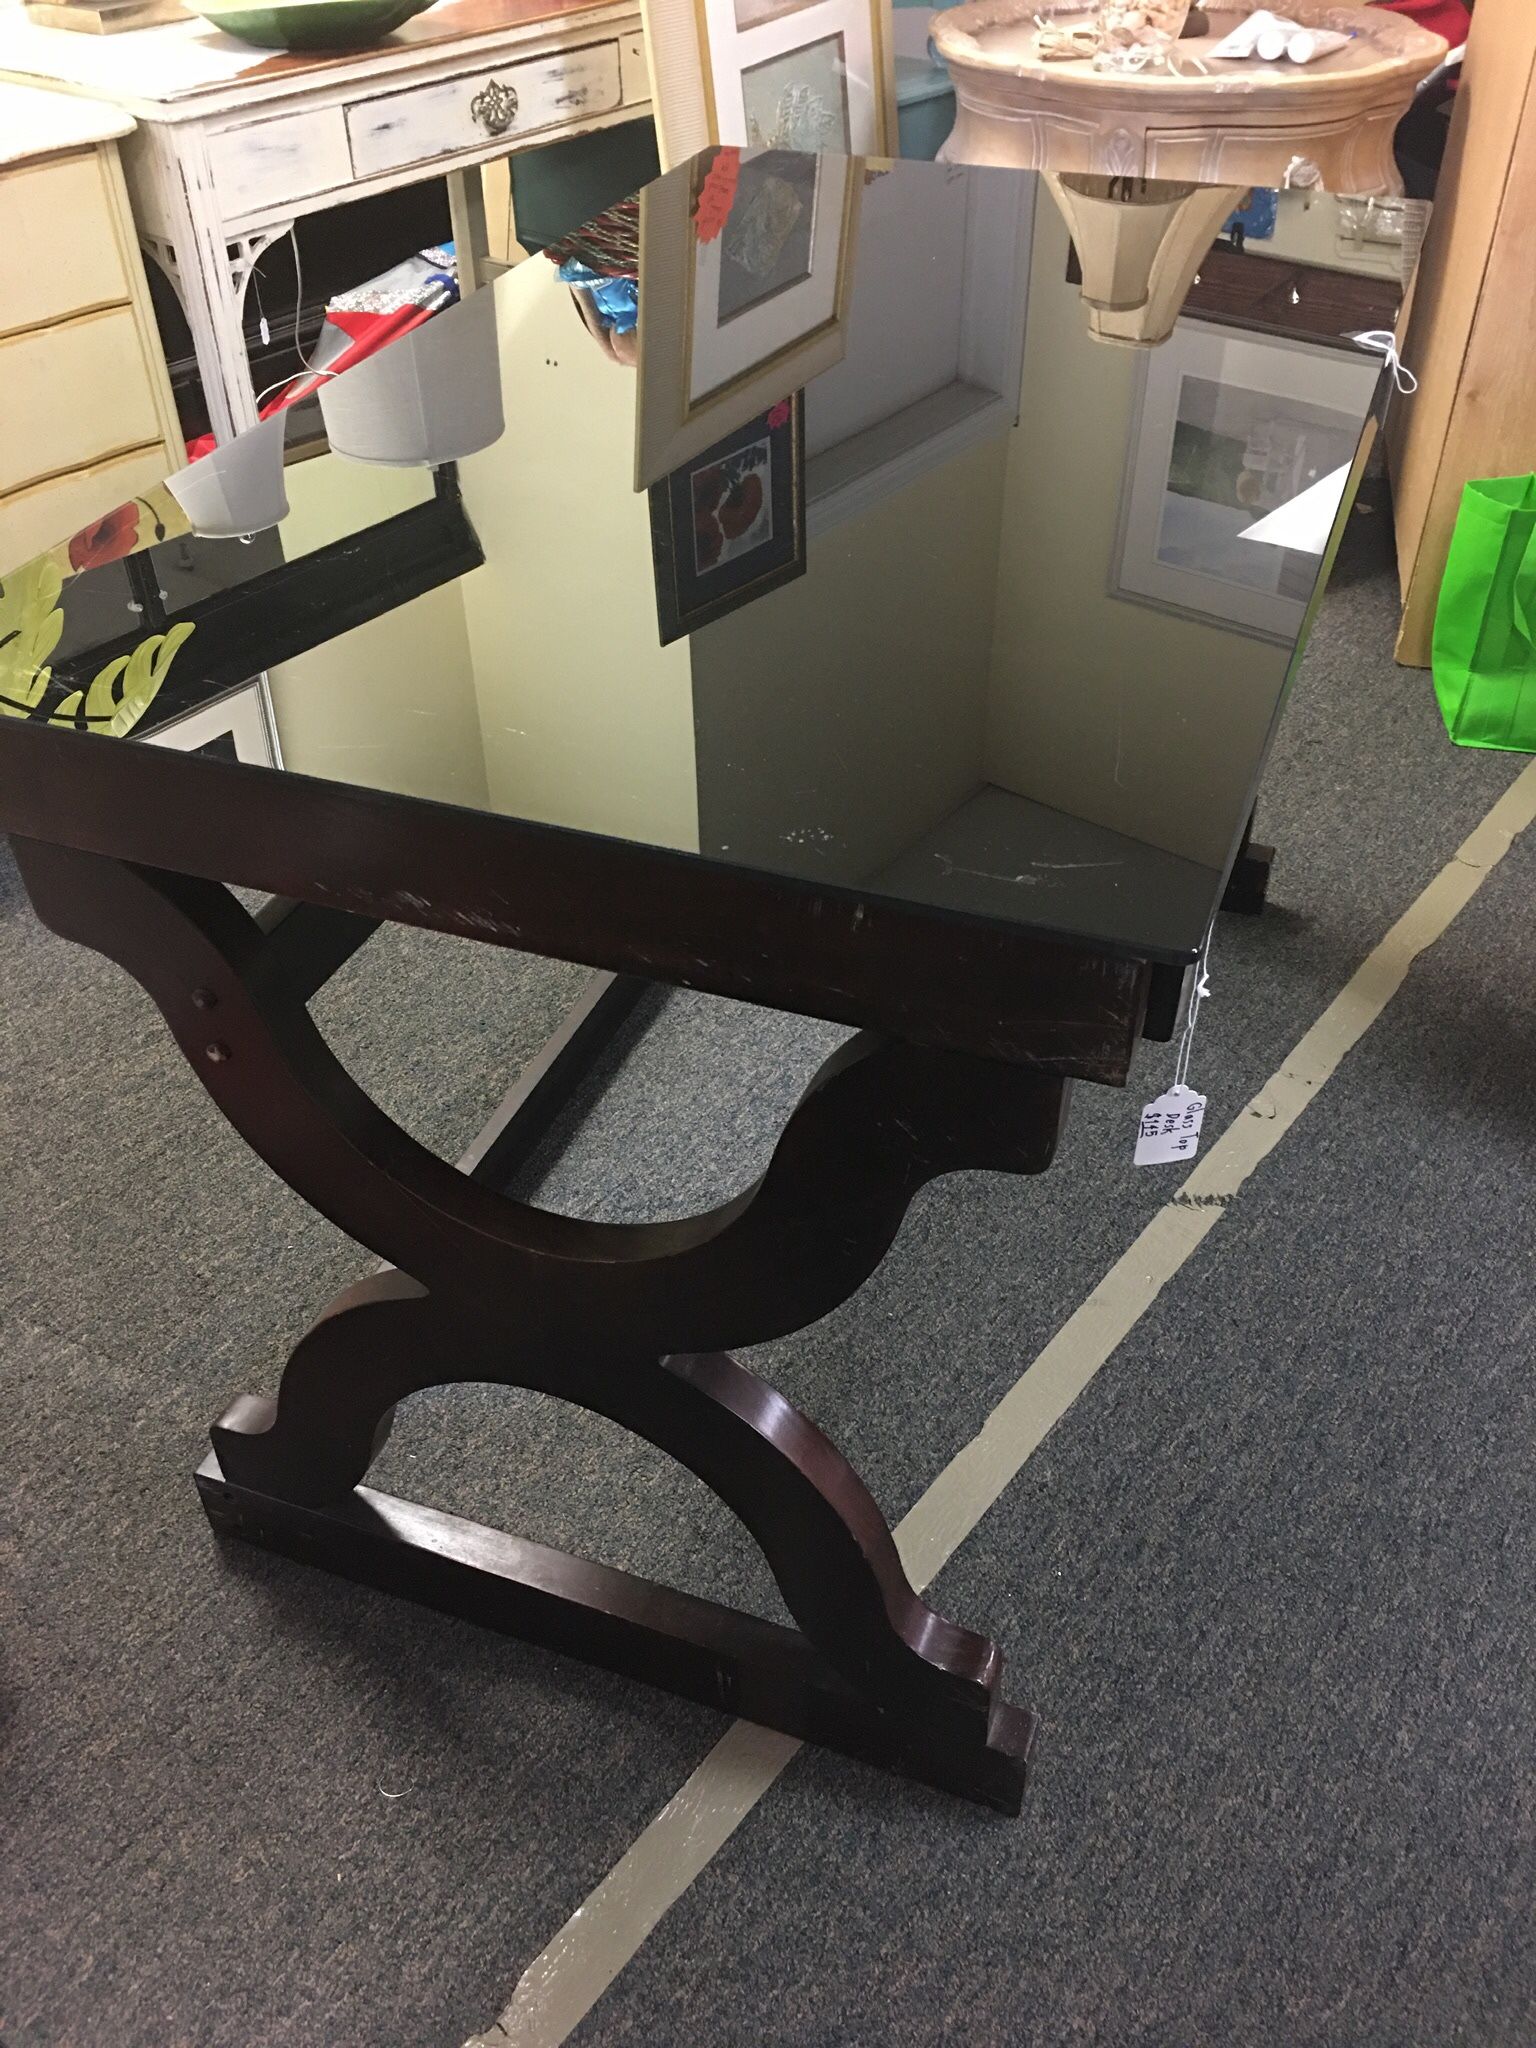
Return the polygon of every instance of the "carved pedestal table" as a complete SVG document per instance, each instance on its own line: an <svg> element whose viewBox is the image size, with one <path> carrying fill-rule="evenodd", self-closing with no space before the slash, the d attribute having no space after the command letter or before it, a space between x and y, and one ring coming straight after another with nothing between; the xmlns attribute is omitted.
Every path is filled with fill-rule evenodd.
<svg viewBox="0 0 1536 2048"><path fill-rule="evenodd" d="M1209 59L1206 53L1254 10L1228 4L1208 7L1209 34L1178 42L1169 65L1127 75L1099 72L1090 59L1055 60L1040 55L1040 28L1082 24L1092 10L1061 0L969 0L934 16L933 41L951 73L957 100L957 124L940 153L951 161L1083 173L1268 186L1320 183L1332 191L1370 195L1401 192L1392 137L1419 84L1448 54L1445 40L1398 16L1322 0L1297 0L1274 11L1310 26L1339 28L1353 38L1348 48L1310 62Z"/></svg>
<svg viewBox="0 0 1536 2048"><path fill-rule="evenodd" d="M1182 983L1229 883L1255 908L1267 861L1246 839L1259 772L1320 560L1274 562L1262 638L1215 573L1246 510L1206 507L1218 541L1202 615L1135 597L1134 533L1120 544L1120 593L1092 565L1114 552L1122 494L1167 453L1127 425L1141 359L1093 342L1047 194L1030 175L772 162L794 204L863 187L803 262L836 261L844 281L842 362L800 396L792 358L760 420L711 414L707 448L645 498L632 490L634 408L666 402L645 380L708 296L646 234L686 214L645 195L639 380L591 345L552 264L527 263L498 281L506 432L382 519L373 474L328 454L287 474L294 519L322 491L331 538L261 552L173 533L175 505L154 494L85 549L11 568L0 583L0 809L37 912L57 931L115 959L150 992L198 1079L257 1154L386 1267L325 1308L272 1387L237 1392L197 1480L216 1529L1016 1812L1034 1722L1005 1696L996 1645L933 1611L911 1588L872 1496L826 1436L734 1355L826 1316L876 1268L923 1184L955 1170L1039 1174L1052 1162L1072 1081L1123 1085L1140 1038L1171 1035ZM366 1476L398 1406L426 1387L481 1380L540 1390L609 1418L698 1475L750 1529L797 1625L791 1629L369 1489ZM683 986L850 1026L788 1120L761 1180L709 1214L622 1225L577 1220L507 1196L508 1175L645 983ZM348 1076L308 1014L309 997L383 919L588 964L601 978L466 1171L422 1149ZM1285 475L1363 454L1378 365L1344 350L1319 363L1292 336L1267 370L1251 335L1201 374L1196 449L1218 501L1235 435L1250 498L1281 490L1259 428L1283 411ZM1019 425L905 388L890 368L915 362L962 394L972 266L1009 286L1023 361ZM136 743L259 668L273 673L283 770ZM791 298L794 264L730 276L702 244L719 303ZM214 590L177 606L179 550ZM1038 261L1019 265L1012 237L1032 214ZM745 165L733 205L762 205ZM813 429L832 467L801 461ZM273 892L258 916L231 889ZM707 619L681 642L657 624ZM861 327L859 290L886 313Z"/></svg>

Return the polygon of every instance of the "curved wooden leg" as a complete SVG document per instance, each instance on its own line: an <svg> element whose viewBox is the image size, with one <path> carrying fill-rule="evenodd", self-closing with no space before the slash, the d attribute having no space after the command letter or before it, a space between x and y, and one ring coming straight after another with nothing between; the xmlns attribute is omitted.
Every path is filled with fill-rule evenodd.
<svg viewBox="0 0 1536 2048"><path fill-rule="evenodd" d="M993 1644L930 1611L907 1582L885 1522L868 1491L834 1445L779 1393L728 1356L688 1354L650 1360L603 1355L573 1356L523 1348L497 1324L480 1324L442 1307L406 1277L392 1273L363 1283L300 1343L284 1375L278 1402L245 1400L212 1431L221 1479L249 1495L319 1508L344 1504L364 1478L395 1404L426 1385L452 1380L522 1386L561 1397L615 1421L694 1472L735 1512L757 1541L799 1627L849 1685L879 1700L883 1709L985 1746L1002 1664Z"/></svg>
<svg viewBox="0 0 1536 2048"><path fill-rule="evenodd" d="M37 909L56 928L113 956L147 986L225 1114L294 1189L399 1268L350 1288L293 1352L276 1402L243 1397L217 1426L199 1484L215 1526L872 1759L1010 1811L1018 1810L1032 1719L1000 1700L1001 1657L991 1642L934 1614L909 1585L878 1507L839 1452L807 1418L723 1351L805 1325L851 1294L883 1256L919 1186L961 1166L1037 1173L1053 1156L1066 1096L1061 1080L858 1033L827 1060L791 1117L763 1177L739 1197L702 1216L649 1226L587 1224L502 1198L458 1175L392 1124L332 1058L258 928L220 886L24 842L17 851ZM397 1404L417 1390L463 1380L536 1388L611 1418L700 1476L755 1536L802 1634L375 1493L362 1484Z"/></svg>

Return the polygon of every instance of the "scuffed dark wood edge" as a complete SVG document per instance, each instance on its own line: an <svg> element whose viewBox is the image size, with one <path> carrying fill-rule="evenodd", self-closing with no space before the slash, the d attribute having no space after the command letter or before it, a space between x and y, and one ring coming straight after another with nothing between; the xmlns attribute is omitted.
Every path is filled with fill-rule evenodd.
<svg viewBox="0 0 1536 2048"><path fill-rule="evenodd" d="M927 907L706 862L700 857L428 801L124 742L0 721L0 830L386 920L417 925L848 1024L877 1027L905 1040L1118 1086L1124 1082L1146 1008L1149 962Z"/></svg>
<svg viewBox="0 0 1536 2048"><path fill-rule="evenodd" d="M892 1715L858 1694L799 1632L618 1570L360 1486L344 1503L317 1509L277 1499L231 1483L211 1454L196 1472L198 1489L210 1521L219 1533L490 1629L881 1766L1014 1817L1020 1813L1037 1722L1030 1710L998 1700L984 1739L966 1747Z"/></svg>

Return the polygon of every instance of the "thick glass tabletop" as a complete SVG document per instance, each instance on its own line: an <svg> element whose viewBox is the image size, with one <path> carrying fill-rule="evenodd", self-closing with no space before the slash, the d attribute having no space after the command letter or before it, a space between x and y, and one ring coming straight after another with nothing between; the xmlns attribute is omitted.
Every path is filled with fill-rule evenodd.
<svg viewBox="0 0 1536 2048"><path fill-rule="evenodd" d="M0 597L0 712L127 741L226 751L252 763L515 817L1176 963L1197 952L1242 832L1383 363L1348 335L1390 326L1401 291L1401 210L1330 197L730 149L709 153L336 376L317 369L303 401L5 576Z"/></svg>

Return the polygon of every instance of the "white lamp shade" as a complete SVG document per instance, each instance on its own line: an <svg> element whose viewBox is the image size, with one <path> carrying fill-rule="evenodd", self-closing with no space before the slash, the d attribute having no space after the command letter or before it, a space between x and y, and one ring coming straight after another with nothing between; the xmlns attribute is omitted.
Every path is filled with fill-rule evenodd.
<svg viewBox="0 0 1536 2048"><path fill-rule="evenodd" d="M281 412L214 448L209 454L165 479L167 488L188 517L194 535L212 538L237 538L278 525L290 511L284 483L283 457L286 413Z"/></svg>
<svg viewBox="0 0 1536 2048"><path fill-rule="evenodd" d="M320 387L319 401L332 451L355 461L390 466L432 465L461 459L495 442L504 430L494 290L486 286Z"/></svg>
<svg viewBox="0 0 1536 2048"><path fill-rule="evenodd" d="M1095 339L1118 346L1158 346L1171 335L1201 264L1228 214L1242 203L1245 187L1203 186L1158 180L1046 172L1043 179L1068 224L1082 271L1081 293L1088 308L1089 331Z"/></svg>

